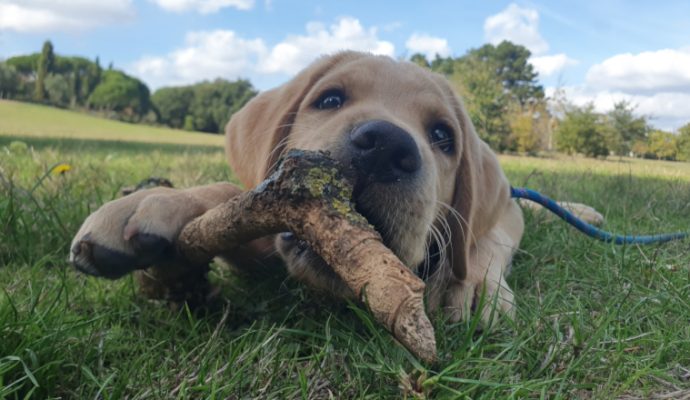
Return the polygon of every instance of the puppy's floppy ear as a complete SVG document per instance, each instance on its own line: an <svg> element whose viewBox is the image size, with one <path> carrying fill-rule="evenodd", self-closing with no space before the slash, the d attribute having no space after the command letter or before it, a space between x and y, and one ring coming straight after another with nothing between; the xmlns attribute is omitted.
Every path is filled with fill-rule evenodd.
<svg viewBox="0 0 690 400"><path fill-rule="evenodd" d="M300 106L312 86L337 64L346 59L354 59L365 56L361 53L351 52L341 52L317 60L291 80L281 86L258 95L233 116L226 127L226 155L230 165L242 184L247 188L252 188L265 179L285 148L286 142Z"/></svg>
<svg viewBox="0 0 690 400"><path fill-rule="evenodd" d="M454 277L460 280L464 280L473 256L473 243L493 228L501 214L503 208L510 200L510 186L499 164L496 156L486 143L479 138L467 113L460 100L454 96L456 103L454 107L462 129L461 138L460 160L456 173L456 178L452 206L459 214L460 218L449 217L448 220L451 225L451 242L452 246L451 259L451 264Z"/></svg>

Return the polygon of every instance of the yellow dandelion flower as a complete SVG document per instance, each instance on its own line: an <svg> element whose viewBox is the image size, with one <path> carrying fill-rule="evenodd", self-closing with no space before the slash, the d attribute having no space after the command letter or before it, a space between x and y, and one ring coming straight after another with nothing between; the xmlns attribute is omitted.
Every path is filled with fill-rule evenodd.
<svg viewBox="0 0 690 400"><path fill-rule="evenodd" d="M61 175L71 170L73 168L68 164L64 163L56 165L52 168L51 173L54 175Z"/></svg>

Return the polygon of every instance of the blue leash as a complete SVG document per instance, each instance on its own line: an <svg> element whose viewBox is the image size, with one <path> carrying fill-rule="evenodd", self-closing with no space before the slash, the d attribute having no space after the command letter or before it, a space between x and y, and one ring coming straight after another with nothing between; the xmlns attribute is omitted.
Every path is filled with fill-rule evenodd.
<svg viewBox="0 0 690 400"><path fill-rule="evenodd" d="M557 204L555 201L531 189L511 187L511 197L516 198L523 198L540 204L586 235L604 242L613 242L618 245L625 244L646 244L661 243L690 237L690 232L682 232L667 234L649 235L639 236L631 235L625 236L613 234L602 230L578 218L570 212Z"/></svg>

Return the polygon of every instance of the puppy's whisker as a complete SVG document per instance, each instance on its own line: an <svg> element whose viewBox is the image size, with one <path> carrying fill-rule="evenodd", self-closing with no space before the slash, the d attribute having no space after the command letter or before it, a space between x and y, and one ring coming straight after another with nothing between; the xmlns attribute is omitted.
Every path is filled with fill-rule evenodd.
<svg viewBox="0 0 690 400"><path fill-rule="evenodd" d="M451 232L450 226L445 215L438 213L435 220L435 223L439 224L443 229L444 232L448 238L450 238Z"/></svg>
<svg viewBox="0 0 690 400"><path fill-rule="evenodd" d="M469 223L456 209L449 205L440 201L436 202L447 210L449 215L452 216L460 229L462 234L470 240L475 241L477 239L474 234L471 230L471 228L469 232L465 232L464 226L470 227Z"/></svg>
<svg viewBox="0 0 690 400"><path fill-rule="evenodd" d="M448 248L452 249L452 243L450 240L449 227L444 215L440 213L435 216L435 221L430 230L429 238L435 242L438 253L438 258L436 261L436 267L433 271L428 266L426 270L427 275L422 277L428 282L429 286L427 287L428 295L432 298L438 298L445 289L450 279L448 272L448 262L447 255ZM429 260L431 260L431 254L429 254Z"/></svg>
<svg viewBox="0 0 690 400"><path fill-rule="evenodd" d="M448 252L449 246L452 253L452 241L450 227L444 216L439 215L437 219L439 224L443 228L443 232L439 232L439 237L440 237L438 245L439 251L439 263L444 264L448 261Z"/></svg>
<svg viewBox="0 0 690 400"><path fill-rule="evenodd" d="M280 154L276 154L282 152L293 143L293 138L292 140L290 136L286 136L278 142L278 143L274 148L268 155L265 161L267 162L273 159L273 161L267 170L267 173L269 173L275 169L277 165L280 158Z"/></svg>
<svg viewBox="0 0 690 400"><path fill-rule="evenodd" d="M426 275L431 262L430 253L431 246L432 240L432 235L430 231L430 234L426 237L425 241L424 258L422 268L422 272L423 270L425 275ZM428 277L426 276L421 276L422 279L426 279Z"/></svg>
<svg viewBox="0 0 690 400"><path fill-rule="evenodd" d="M467 223L467 222L461 214L453 207L444 202L440 201L435 202L447 210L448 214L452 215L458 223L464 222Z"/></svg>
<svg viewBox="0 0 690 400"><path fill-rule="evenodd" d="M286 128L290 128L295 124L291 123L288 123L276 126L263 131L257 132L250 138L246 142L247 146L255 146L258 141L263 141L266 136L271 136L277 130L282 130ZM275 151L279 149L280 145L289 135L286 135L286 137L282 139L278 144L268 155L269 159Z"/></svg>
<svg viewBox="0 0 690 400"><path fill-rule="evenodd" d="M244 153L253 153L253 148L259 145L259 141L265 140L266 135L271 136L272 131L292 127L292 122L274 127L264 131L258 132L244 142L243 149ZM287 135L281 139L265 157L263 160L256 160L259 161L263 161L263 165L266 165L269 161L274 160L268 167L267 172L272 171L275 167L278 160L277 153L282 152L289 142L291 136Z"/></svg>
<svg viewBox="0 0 690 400"><path fill-rule="evenodd" d="M426 240L426 246L424 265L424 272L425 276L422 276L423 279L427 279L437 271L430 273L434 265L444 265L446 258L446 251L445 249L448 243L447 236L443 234L435 224L432 224L429 229L429 233ZM433 254L430 252L433 250L438 253ZM438 255L438 260L433 258ZM436 219L438 222L439 218L437 215Z"/></svg>

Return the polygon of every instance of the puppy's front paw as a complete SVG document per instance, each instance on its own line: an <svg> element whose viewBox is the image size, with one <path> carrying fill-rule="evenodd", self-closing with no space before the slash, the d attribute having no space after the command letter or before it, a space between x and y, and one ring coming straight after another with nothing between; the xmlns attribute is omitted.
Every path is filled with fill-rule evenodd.
<svg viewBox="0 0 690 400"><path fill-rule="evenodd" d="M604 222L604 216L592 207L584 204L578 203L566 202L562 202L561 205L566 209L572 213L579 218L588 223L597 226L601 226Z"/></svg>
<svg viewBox="0 0 690 400"><path fill-rule="evenodd" d="M502 277L498 282L494 280L487 279L483 282L478 282L462 281L450 283L447 289L445 310L451 322L457 322L463 320L468 320L472 312L480 312L483 325L488 328L500 316L506 316L510 318L514 318L514 296L512 291Z"/></svg>
<svg viewBox="0 0 690 400"><path fill-rule="evenodd" d="M137 192L123 198L109 202L104 205L86 219L71 244L70 261L78 270L88 274L113 279L118 278L136 269L142 269L152 265L169 260L174 254L173 243L182 228L187 222L206 211L205 206L183 191L165 188L156 188Z"/></svg>

